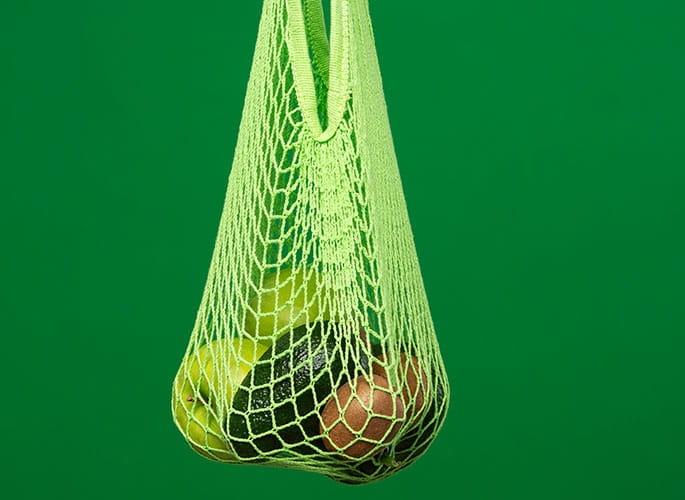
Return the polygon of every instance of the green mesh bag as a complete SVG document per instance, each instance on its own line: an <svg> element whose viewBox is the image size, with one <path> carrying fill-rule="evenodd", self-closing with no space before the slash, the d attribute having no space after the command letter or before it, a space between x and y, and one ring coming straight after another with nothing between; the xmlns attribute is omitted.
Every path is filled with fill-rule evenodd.
<svg viewBox="0 0 685 500"><path fill-rule="evenodd" d="M362 484L388 477L417 460L435 438L446 415L450 391L423 285L393 146L369 13L368 0L330 0L330 43L321 0L265 0L236 151L209 275L192 334L171 392L174 421L192 449L209 459L232 464L258 464L319 472L346 484Z"/></svg>

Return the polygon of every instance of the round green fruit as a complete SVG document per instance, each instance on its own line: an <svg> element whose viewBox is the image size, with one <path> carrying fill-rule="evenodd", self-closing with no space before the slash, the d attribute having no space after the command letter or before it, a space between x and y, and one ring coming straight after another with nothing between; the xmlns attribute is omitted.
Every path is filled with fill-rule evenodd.
<svg viewBox="0 0 685 500"><path fill-rule="evenodd" d="M212 341L202 346L187 359L188 366L187 375L199 391L201 398L216 405L222 386L216 376L216 370L222 357L225 361L226 378L222 381L228 405L239 385L268 347L247 338L220 339Z"/></svg>
<svg viewBox="0 0 685 500"><path fill-rule="evenodd" d="M178 428L185 437L189 444L195 451L209 459L217 461L235 459L234 455L230 451L223 437L223 433L218 421L207 405L194 397L192 387L188 380L178 376L175 385L173 415Z"/></svg>
<svg viewBox="0 0 685 500"><path fill-rule="evenodd" d="M176 420L186 438L193 449L204 456L211 459L228 460L235 458L228 447L222 436L222 431L218 422L207 406L196 401L194 406L189 413L183 408L178 408L176 415ZM179 403L180 407L184 403Z"/></svg>
<svg viewBox="0 0 685 500"><path fill-rule="evenodd" d="M245 320L245 329L248 334L263 340L275 340L287 331L308 323L330 319L328 314L322 310L321 302L325 294L320 285L320 274L306 269L295 272L291 269L284 269L267 276L262 283L260 292L253 296L249 302Z"/></svg>

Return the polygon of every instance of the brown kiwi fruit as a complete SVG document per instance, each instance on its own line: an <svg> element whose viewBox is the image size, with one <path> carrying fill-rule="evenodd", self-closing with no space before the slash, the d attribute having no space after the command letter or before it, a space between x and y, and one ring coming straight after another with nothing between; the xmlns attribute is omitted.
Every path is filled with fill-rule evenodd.
<svg viewBox="0 0 685 500"><path fill-rule="evenodd" d="M326 449L340 453L346 458L368 457L380 451L395 437L404 420L404 405L401 398L392 394L387 379L373 374L371 384L364 375L357 377L352 383L348 382L338 389L328 401L323 409L320 429Z"/></svg>
<svg viewBox="0 0 685 500"><path fill-rule="evenodd" d="M418 421L425 409L426 403L426 393L428 385L428 381L425 371L421 369L419 361L415 356L410 356L401 352L399 365L397 369L400 382L403 386L402 397L407 412L406 419L411 427ZM373 373L382 377L388 378L386 368L379 363L375 362L372 369ZM382 362L387 364L385 355L382 354L377 357ZM419 382L419 375L420 374L421 382ZM412 405L412 398L414 398L414 402ZM407 382L402 383L403 379Z"/></svg>

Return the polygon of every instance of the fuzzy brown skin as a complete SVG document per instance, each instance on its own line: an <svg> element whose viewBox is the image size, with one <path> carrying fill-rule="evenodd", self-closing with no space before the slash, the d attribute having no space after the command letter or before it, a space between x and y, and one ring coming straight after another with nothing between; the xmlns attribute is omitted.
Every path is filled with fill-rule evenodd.
<svg viewBox="0 0 685 500"><path fill-rule="evenodd" d="M363 376L345 384L337 392L326 404L322 413L322 422L320 429L325 447L331 451L338 452L347 458L369 457L383 449L396 435L403 423L405 414L404 405L401 398L385 391L390 390L388 380L378 375L373 375L372 384ZM348 427L355 432L351 432Z"/></svg>
<svg viewBox="0 0 685 500"><path fill-rule="evenodd" d="M402 397L406 410L406 419L412 427L419 419L425 409L426 395L428 384L426 373L420 367L418 359L414 356L407 356L404 352L400 356L400 362L397 369L400 382L403 386ZM388 378L385 367L378 363L373 363L373 373L382 377ZM385 355L380 355L378 359L387 365ZM422 382L419 384L419 372L421 375ZM412 405L412 398L416 399ZM402 383L403 378L407 383Z"/></svg>

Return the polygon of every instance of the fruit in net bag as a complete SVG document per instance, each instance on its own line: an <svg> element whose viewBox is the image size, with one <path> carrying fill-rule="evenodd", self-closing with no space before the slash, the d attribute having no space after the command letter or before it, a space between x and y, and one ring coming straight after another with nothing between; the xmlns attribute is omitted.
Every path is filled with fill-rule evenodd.
<svg viewBox="0 0 685 500"><path fill-rule="evenodd" d="M323 410L320 431L326 448L331 451L337 451L345 457L354 459L370 456L380 451L395 437L404 421L404 405L400 397L395 395L390 389L388 380L378 375L373 375L370 380L365 376L360 376L342 386L327 403Z"/></svg>

